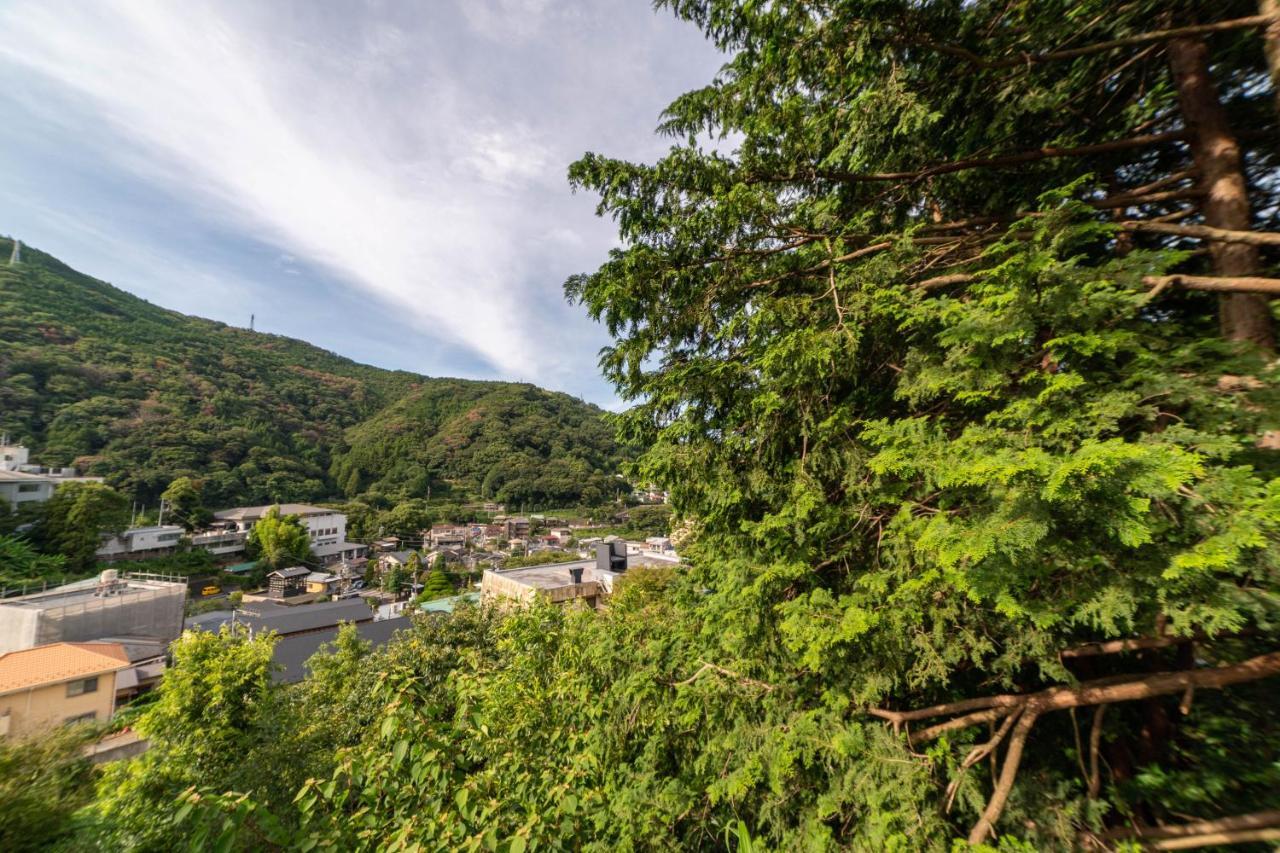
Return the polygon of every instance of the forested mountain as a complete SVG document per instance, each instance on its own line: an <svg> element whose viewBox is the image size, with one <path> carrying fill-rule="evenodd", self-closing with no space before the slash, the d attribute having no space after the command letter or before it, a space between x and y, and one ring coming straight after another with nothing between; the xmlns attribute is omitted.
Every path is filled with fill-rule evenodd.
<svg viewBox="0 0 1280 853"><path fill-rule="evenodd" d="M18 265L0 267L0 430L28 444L42 465L77 465L143 502L153 502L174 477L188 475L204 481L204 499L211 505L310 500L360 495L376 500L426 496L487 497L527 502L595 500L614 493L617 452L602 411L577 399L524 384L428 378L359 364L297 340L236 328L166 310L67 267L53 257L24 245ZM12 242L0 239L0 258L9 258Z"/></svg>

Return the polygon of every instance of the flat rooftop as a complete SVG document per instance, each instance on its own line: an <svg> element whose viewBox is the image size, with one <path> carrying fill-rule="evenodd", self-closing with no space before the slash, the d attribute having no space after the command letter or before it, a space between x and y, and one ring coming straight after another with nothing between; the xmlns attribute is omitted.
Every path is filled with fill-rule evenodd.
<svg viewBox="0 0 1280 853"><path fill-rule="evenodd" d="M106 596L99 592L104 583L96 578L67 584L41 592L1 599L0 606L39 610L60 608L77 604L127 598L152 593L180 590L185 598L187 583L183 578L166 579L160 576L137 577L133 576L122 576L110 582L111 592Z"/></svg>

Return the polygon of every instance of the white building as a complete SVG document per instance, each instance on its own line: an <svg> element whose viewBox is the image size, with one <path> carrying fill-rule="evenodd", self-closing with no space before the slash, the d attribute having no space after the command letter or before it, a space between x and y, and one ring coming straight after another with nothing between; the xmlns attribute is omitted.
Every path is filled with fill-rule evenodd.
<svg viewBox="0 0 1280 853"><path fill-rule="evenodd" d="M21 471L0 469L0 501L6 502L12 510L22 504L48 501L57 485L54 479L43 475L26 473Z"/></svg>
<svg viewBox="0 0 1280 853"><path fill-rule="evenodd" d="M274 506L278 506L281 516L297 515L309 532L312 548L334 545L345 542L347 516L335 510L302 504L283 504L233 508L214 513L215 520L233 523L238 531L247 533Z"/></svg>
<svg viewBox="0 0 1280 853"><path fill-rule="evenodd" d="M106 540L94 554L100 558L109 560L117 558L163 553L176 549L185 530L179 525L161 525L126 529L123 533Z"/></svg>
<svg viewBox="0 0 1280 853"><path fill-rule="evenodd" d="M8 501L10 508L16 508L20 504L48 501L57 486L67 482L104 482L102 477L81 477L75 468L46 469L30 462L28 448L22 445L9 444L7 438L0 440L0 501Z"/></svg>

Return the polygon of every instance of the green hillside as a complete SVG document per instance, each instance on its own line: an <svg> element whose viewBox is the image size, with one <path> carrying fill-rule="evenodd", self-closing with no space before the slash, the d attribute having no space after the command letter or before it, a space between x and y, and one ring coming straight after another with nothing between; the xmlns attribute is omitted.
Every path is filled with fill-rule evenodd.
<svg viewBox="0 0 1280 853"><path fill-rule="evenodd" d="M322 499L357 495L388 500L420 496L487 497L531 503L593 501L612 492L618 452L602 410L569 396L526 384L430 378L363 365L298 340L241 329L163 309L74 270L49 255L24 245L18 266L0 265L0 429L29 445L43 465L75 465L144 502L154 501L172 479L185 474L205 480L205 500L213 505ZM8 260L13 241L0 237L0 259Z"/></svg>

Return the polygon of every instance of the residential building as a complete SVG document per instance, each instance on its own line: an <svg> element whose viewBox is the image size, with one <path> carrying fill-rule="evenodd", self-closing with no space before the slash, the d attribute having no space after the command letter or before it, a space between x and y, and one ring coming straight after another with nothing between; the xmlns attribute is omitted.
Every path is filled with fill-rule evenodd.
<svg viewBox="0 0 1280 853"><path fill-rule="evenodd" d="M127 654L119 643L93 642L77 643L59 642L0 654L0 735L16 739L38 734L62 724L81 722L106 722L113 715L116 705L116 680L118 673L131 667Z"/></svg>
<svg viewBox="0 0 1280 853"><path fill-rule="evenodd" d="M108 568L98 578L64 585L37 593L0 599L0 652L17 651L51 643L93 641L105 636L145 638L168 644L182 632L184 603L188 592L185 578L139 573L121 573Z"/></svg>
<svg viewBox="0 0 1280 853"><path fill-rule="evenodd" d="M234 523L223 522L192 534L190 538L192 547L205 550L215 555L238 553L244 551L248 533L238 529Z"/></svg>
<svg viewBox="0 0 1280 853"><path fill-rule="evenodd" d="M446 525L435 525L424 537L432 549L459 552L464 550L469 539L469 530L465 527Z"/></svg>
<svg viewBox="0 0 1280 853"><path fill-rule="evenodd" d="M365 544L349 542L343 540L328 544L312 546L312 554L323 566L330 566L343 563L350 564L363 559L369 552L369 547Z"/></svg>
<svg viewBox="0 0 1280 853"><path fill-rule="evenodd" d="M345 514L331 509L302 504L287 503L283 504L233 508L214 513L215 520L232 523L238 531L247 533L274 506L278 507L281 516L297 515L308 531L312 548L345 542L347 520Z"/></svg>
<svg viewBox="0 0 1280 853"><path fill-rule="evenodd" d="M21 504L43 502L49 500L57 486L53 478L38 474L27 473L15 470L0 470L0 501L5 501L11 509L17 509Z"/></svg>
<svg viewBox="0 0 1280 853"><path fill-rule="evenodd" d="M57 486L67 482L83 481L102 483L103 477L81 477L75 468L68 467L52 469L30 463L28 450L25 446L8 443L7 436L0 440L0 502L7 501L12 509L21 504L47 501L52 495Z"/></svg>
<svg viewBox="0 0 1280 853"><path fill-rule="evenodd" d="M306 592L312 594L331 595L339 591L344 582L342 578L326 572L313 571L305 577Z"/></svg>
<svg viewBox="0 0 1280 853"><path fill-rule="evenodd" d="M280 599L302 594L306 591L306 579L310 572L308 568L300 566L271 571L267 576L268 590L268 597Z"/></svg>
<svg viewBox="0 0 1280 853"><path fill-rule="evenodd" d="M378 568L380 572L385 572L395 567L403 568L407 566L412 555L417 553L411 550L402 550L398 551L390 551L376 555L375 559L378 561Z"/></svg>
<svg viewBox="0 0 1280 853"><path fill-rule="evenodd" d="M530 531L530 519L522 517L514 517L505 520L505 538L509 540L516 539L526 539Z"/></svg>
<svg viewBox="0 0 1280 853"><path fill-rule="evenodd" d="M632 552L623 541L597 543L595 558L538 566L509 569L485 569L481 583L481 599L487 603L529 603L538 597L555 604L579 601L590 607L599 607L613 591L615 582L630 569L673 565L679 562L671 556L650 553Z"/></svg>
<svg viewBox="0 0 1280 853"><path fill-rule="evenodd" d="M94 554L100 559L110 561L120 559L136 559L169 553L175 550L184 534L184 528L178 525L153 526L130 528L119 534L106 539Z"/></svg>
<svg viewBox="0 0 1280 853"><path fill-rule="evenodd" d="M573 533L571 529L567 527L557 527L549 530L547 536L557 544L563 545L573 538Z"/></svg>
<svg viewBox="0 0 1280 853"><path fill-rule="evenodd" d="M661 536L657 537L647 537L644 543L644 549L652 553L666 554L674 552L674 547L672 541L669 537Z"/></svg>

